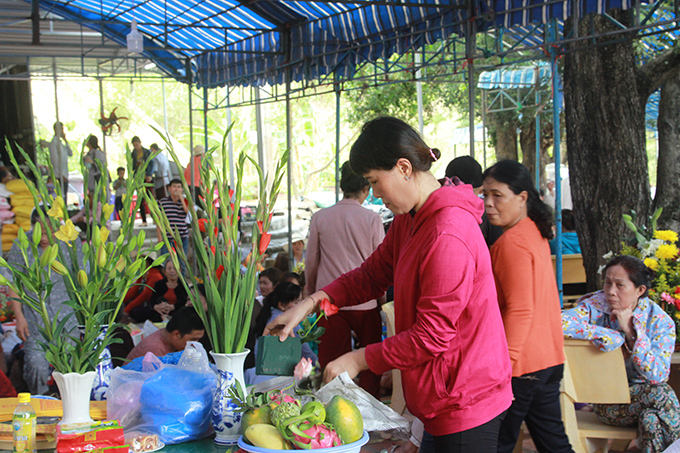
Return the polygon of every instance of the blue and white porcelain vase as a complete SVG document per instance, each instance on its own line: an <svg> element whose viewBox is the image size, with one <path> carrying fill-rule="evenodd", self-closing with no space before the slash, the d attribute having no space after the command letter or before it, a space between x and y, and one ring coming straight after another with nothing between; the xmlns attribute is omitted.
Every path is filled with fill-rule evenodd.
<svg viewBox="0 0 680 453"><path fill-rule="evenodd" d="M235 410L239 408L228 395L228 389L236 382L245 392L244 369L244 362L250 351L246 348L244 352L231 354L210 352L215 361L218 372L217 387L213 398L212 415L212 424L216 434L215 443L219 445L237 445L240 434L242 413Z"/></svg>
<svg viewBox="0 0 680 453"><path fill-rule="evenodd" d="M96 401L103 401L107 399L105 395L110 385L111 373L113 370L112 358L111 353L107 346L100 354L99 358L99 362L95 370L95 377L91 392L90 399ZM103 324L100 328L100 333L97 338L99 340L103 340L109 326ZM84 333L85 326L79 325L78 328L80 332L81 340L84 336L85 332Z"/></svg>

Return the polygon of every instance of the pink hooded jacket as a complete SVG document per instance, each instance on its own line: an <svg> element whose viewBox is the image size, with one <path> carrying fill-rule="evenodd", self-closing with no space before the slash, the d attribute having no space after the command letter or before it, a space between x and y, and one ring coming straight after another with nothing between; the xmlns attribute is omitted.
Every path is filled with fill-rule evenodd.
<svg viewBox="0 0 680 453"><path fill-rule="evenodd" d="M396 335L366 348L366 357L370 370L378 374L396 368L402 370L402 382L406 403L410 412L423 421L427 432L437 436L460 432L489 422L508 408L512 402L511 369L507 344L497 299L489 252L479 227L483 210L483 201L475 196L470 185L454 186L447 178L443 187L432 193L422 208L415 213L397 216L384 241L372 255L358 268L345 274L324 288L338 306L352 305L381 296L390 285L394 285Z"/></svg>

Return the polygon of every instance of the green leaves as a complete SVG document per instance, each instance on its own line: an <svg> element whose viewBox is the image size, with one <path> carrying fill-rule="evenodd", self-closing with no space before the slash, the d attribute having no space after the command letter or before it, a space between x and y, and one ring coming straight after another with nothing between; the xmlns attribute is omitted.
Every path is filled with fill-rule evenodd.
<svg viewBox="0 0 680 453"><path fill-rule="evenodd" d="M288 159L289 151L283 152L273 177L271 190L267 192L268 178L255 162L244 153L240 153L236 164L236 181L226 182L226 166L228 161L225 136L219 150L210 150L203 156L199 170L201 194L204 198L200 206L196 206L187 182L181 175L189 213L192 219L190 239L193 243L198 273L188 267L186 276L180 275L193 305L204 323L208 335L217 353L233 353L243 351L249 330L256 285L256 266L260 258L259 241L260 229L253 229L253 246L245 274L241 274L241 252L238 246L238 218L242 194L245 163L251 163L257 171L259 183L259 195L256 219L266 232ZM155 199L144 194L155 222L161 231L173 262L187 261L181 246L172 251L173 243L182 244L179 235L171 227ZM192 283L200 280L204 283L208 308L203 308L197 286ZM170 155L179 166L179 161L170 141L165 134L157 131L165 141ZM217 164L216 151L220 153L221 169ZM200 231L199 218L205 234ZM219 209L213 208L219 199ZM217 227L222 234L214 233Z"/></svg>

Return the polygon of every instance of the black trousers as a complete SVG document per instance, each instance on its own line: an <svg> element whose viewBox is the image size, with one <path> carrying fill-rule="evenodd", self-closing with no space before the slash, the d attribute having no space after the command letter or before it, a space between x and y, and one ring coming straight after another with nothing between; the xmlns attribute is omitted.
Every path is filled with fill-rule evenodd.
<svg viewBox="0 0 680 453"><path fill-rule="evenodd" d="M562 422L559 398L559 388L563 373L563 365L559 365L511 379L512 385L514 400L500 426L498 442L498 453L512 453L519 436L521 423L525 421L537 450L541 453L573 453Z"/></svg>
<svg viewBox="0 0 680 453"><path fill-rule="evenodd" d="M490 421L477 427L461 432L440 436L434 436L434 449L435 453L492 453L496 452L499 428L505 414L504 412Z"/></svg>

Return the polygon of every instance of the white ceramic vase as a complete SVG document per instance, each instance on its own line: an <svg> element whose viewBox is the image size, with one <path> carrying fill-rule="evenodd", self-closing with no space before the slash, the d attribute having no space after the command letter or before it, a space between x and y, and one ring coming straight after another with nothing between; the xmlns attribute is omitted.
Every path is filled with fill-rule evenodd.
<svg viewBox="0 0 680 453"><path fill-rule="evenodd" d="M244 369L244 363L247 356L250 351L246 348L244 352L232 354L226 354L210 352L215 361L218 371L217 387L213 398L212 417L212 423L216 434L215 443L219 445L237 445L240 434L240 430L242 413L235 411L238 407L228 395L228 390L232 384L237 383L245 392Z"/></svg>
<svg viewBox="0 0 680 453"><path fill-rule="evenodd" d="M95 372L95 377L90 396L91 400L100 401L106 400L106 393L110 385L111 375L113 369L112 356L108 345L100 354L98 363ZM107 332L109 325L102 325L100 328L100 333L97 338L99 340L103 340ZM82 340L85 334L85 326L79 324L78 329Z"/></svg>
<svg viewBox="0 0 680 453"><path fill-rule="evenodd" d="M53 376L59 389L61 397L63 410L63 415L59 424L63 425L75 423L92 423L93 421L90 415L90 396L96 373L92 371L83 374L73 373L64 374L54 371Z"/></svg>

